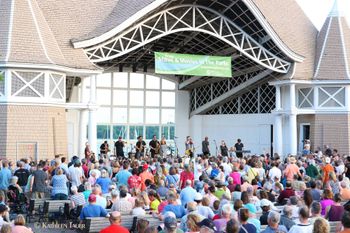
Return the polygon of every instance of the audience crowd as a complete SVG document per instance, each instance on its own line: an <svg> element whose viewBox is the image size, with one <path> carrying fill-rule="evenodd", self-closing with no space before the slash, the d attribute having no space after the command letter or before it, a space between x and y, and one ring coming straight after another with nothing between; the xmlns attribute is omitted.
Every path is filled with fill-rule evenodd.
<svg viewBox="0 0 350 233"><path fill-rule="evenodd" d="M336 232L350 233L350 156L340 156L337 151L328 149L299 156L290 156L283 158L278 155L244 155L241 159L234 156L220 156L200 155L192 157L165 158L145 155L137 159L120 156L111 160L104 158L97 161L92 157L80 159L75 156L69 160L58 155L52 161L41 161L37 163L27 158L16 162L2 160L0 174L0 222L1 232L33 232L26 225L24 215L17 214L14 220L9 219L12 213L25 213L30 199L50 198L54 200L70 200L71 210L81 221L89 217L108 217L111 225L101 233L118 232L129 232L121 224L124 215L133 215L138 217L136 233L181 233L186 232L217 233L221 232L234 233L284 232L295 233L329 233L332 222L336 223ZM157 227L149 226L148 217L157 218L161 224Z"/></svg>

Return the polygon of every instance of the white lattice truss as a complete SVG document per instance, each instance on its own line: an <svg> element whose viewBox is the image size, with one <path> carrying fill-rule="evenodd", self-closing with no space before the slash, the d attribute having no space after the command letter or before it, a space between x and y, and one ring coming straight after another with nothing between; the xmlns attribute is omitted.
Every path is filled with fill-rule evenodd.
<svg viewBox="0 0 350 233"><path fill-rule="evenodd" d="M23 84L21 88L20 88L11 95L14 96L18 96L24 91L29 89L37 95L37 97L44 98L44 94L37 90L38 89L34 86L35 82L44 76L44 72L39 72L32 78L28 81L26 78L22 77L23 72L12 71L12 73L16 75L17 78L23 82Z"/></svg>
<svg viewBox="0 0 350 233"><path fill-rule="evenodd" d="M104 42L91 47L85 48L85 52L91 61L97 63L113 59L126 54L162 37L175 33L186 31L196 31L208 34L222 40L236 49L242 54L253 60L257 63L271 70L281 73L287 73L291 64L275 55L262 46L254 39L246 33L237 25L224 16L212 9L203 6L191 5L180 5L162 11L148 18L137 24L128 30Z"/></svg>

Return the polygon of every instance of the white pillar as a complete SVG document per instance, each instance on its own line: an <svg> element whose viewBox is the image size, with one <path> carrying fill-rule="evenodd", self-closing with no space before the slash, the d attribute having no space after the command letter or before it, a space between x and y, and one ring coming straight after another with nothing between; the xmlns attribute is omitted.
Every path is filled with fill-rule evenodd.
<svg viewBox="0 0 350 233"><path fill-rule="evenodd" d="M297 153L297 117L296 113L295 96L295 84L290 84L290 96L289 100L290 104L289 125L290 145L289 153L293 155L296 155Z"/></svg>
<svg viewBox="0 0 350 233"><path fill-rule="evenodd" d="M89 110L88 129L88 140L92 151L98 154L97 147L97 130L96 115L96 111L93 106L92 107L90 106ZM94 75L95 76L90 76L90 98L89 103L90 105L95 105L96 103L96 76Z"/></svg>
<svg viewBox="0 0 350 233"><path fill-rule="evenodd" d="M278 153L281 157L282 156L283 150L283 145L282 141L283 137L282 130L282 115L280 114L276 114L274 117L274 127L273 125L274 133L274 153Z"/></svg>
<svg viewBox="0 0 350 233"><path fill-rule="evenodd" d="M86 140L87 132L87 110L83 109L81 111L80 109L79 120L79 151L78 149L79 156L81 159L84 158L84 152Z"/></svg>
<svg viewBox="0 0 350 233"><path fill-rule="evenodd" d="M289 120L290 138L290 151L289 149L290 154L295 155L297 154L297 115L295 114L290 114L289 116Z"/></svg>
<svg viewBox="0 0 350 233"><path fill-rule="evenodd" d="M277 112L280 110L282 110L281 101L281 87L277 85L275 87L276 92L275 93L275 110L276 112L274 118L274 124L273 129L274 129L273 133L274 137L273 136L274 149L274 153L278 153L280 156L284 156L282 155L283 151L283 145L282 141L283 137L282 124L282 115Z"/></svg>
<svg viewBox="0 0 350 233"><path fill-rule="evenodd" d="M277 85L275 87L275 109L276 111L280 110L282 106L281 105L281 87Z"/></svg>

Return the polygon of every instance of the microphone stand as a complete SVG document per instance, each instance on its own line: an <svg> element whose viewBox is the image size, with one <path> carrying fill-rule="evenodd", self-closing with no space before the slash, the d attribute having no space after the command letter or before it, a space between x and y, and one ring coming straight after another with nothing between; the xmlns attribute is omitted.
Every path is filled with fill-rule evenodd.
<svg viewBox="0 0 350 233"><path fill-rule="evenodd" d="M176 151L175 155L176 153L176 158L180 157L179 156L179 151L178 153L179 150L177 144L175 136L174 138L174 143ZM172 157L172 154L171 155Z"/></svg>
<svg viewBox="0 0 350 233"><path fill-rule="evenodd" d="M217 140L213 140L215 144L216 150L216 158L218 155L218 147L216 141Z"/></svg>

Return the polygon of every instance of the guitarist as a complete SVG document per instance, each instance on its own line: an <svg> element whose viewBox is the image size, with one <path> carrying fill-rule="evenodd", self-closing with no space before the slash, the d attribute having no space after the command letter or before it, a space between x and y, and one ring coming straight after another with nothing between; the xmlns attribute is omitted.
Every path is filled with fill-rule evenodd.
<svg viewBox="0 0 350 233"><path fill-rule="evenodd" d="M160 150L160 143L157 139L156 134L155 136L154 134L152 139L149 143L151 155L152 158L154 158L156 154L159 154Z"/></svg>
<svg viewBox="0 0 350 233"><path fill-rule="evenodd" d="M138 159L142 156L144 155L146 143L143 140L142 136L140 136L137 138L138 140L135 147L136 149L136 158Z"/></svg>
<svg viewBox="0 0 350 233"><path fill-rule="evenodd" d="M189 136L186 137L185 147L186 149L185 154L189 156L191 158L193 157L194 149L194 143L191 137Z"/></svg>

